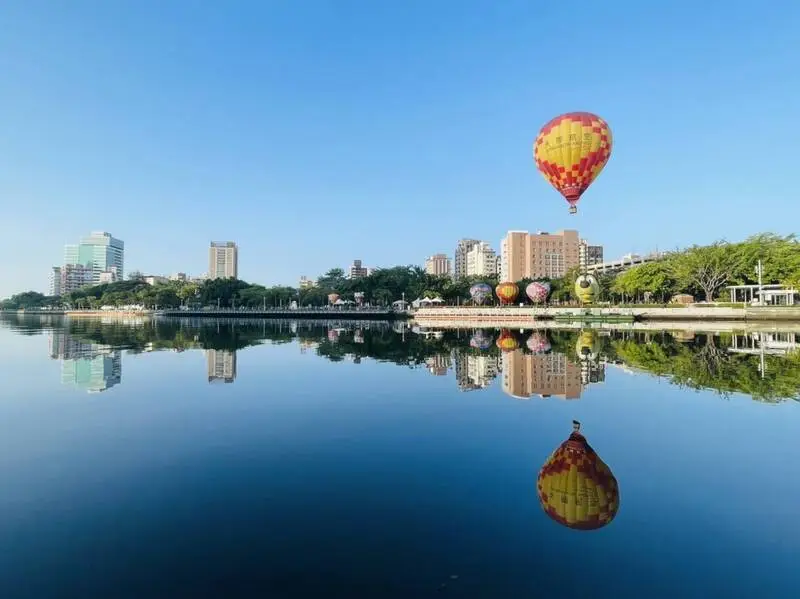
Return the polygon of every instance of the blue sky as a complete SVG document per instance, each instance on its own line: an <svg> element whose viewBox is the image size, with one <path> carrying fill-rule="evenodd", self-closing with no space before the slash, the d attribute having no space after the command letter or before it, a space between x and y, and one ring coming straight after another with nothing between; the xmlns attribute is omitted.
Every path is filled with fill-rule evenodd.
<svg viewBox="0 0 800 599"><path fill-rule="evenodd" d="M359 258L371 267L422 262L427 254L452 251L459 237L480 237L496 245L507 229L549 230L574 227L591 242L605 245L608 256L742 237L761 231L794 232L800 213L791 179L796 155L800 4L775 0L760 8L754 2L652 3L416 0L400 2L338 0L197 2L17 0L4 5L0 51L0 246L4 257L0 297L25 289L46 290L48 269L62 260L63 246L94 230L107 230L126 242L126 268L158 273L206 271L209 240L234 240L240 244L240 277L257 283L289 284ZM540 126L556 114L574 110L594 111L609 121L616 140L609 165L583 198L577 217L534 168L530 146Z"/></svg>

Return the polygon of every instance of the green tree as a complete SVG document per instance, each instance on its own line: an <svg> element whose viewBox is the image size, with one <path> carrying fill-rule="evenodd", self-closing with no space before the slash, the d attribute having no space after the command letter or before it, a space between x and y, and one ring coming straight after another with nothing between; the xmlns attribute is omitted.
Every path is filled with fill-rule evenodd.
<svg viewBox="0 0 800 599"><path fill-rule="evenodd" d="M675 258L676 279L683 289L689 291L700 290L704 293L706 301L713 301L715 294L733 277L737 270L737 257L726 242L717 242L708 246L693 246Z"/></svg>

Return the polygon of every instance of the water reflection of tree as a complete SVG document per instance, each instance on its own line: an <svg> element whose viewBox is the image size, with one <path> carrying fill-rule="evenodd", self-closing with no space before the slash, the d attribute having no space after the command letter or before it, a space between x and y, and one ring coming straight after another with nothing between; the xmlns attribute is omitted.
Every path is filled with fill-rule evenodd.
<svg viewBox="0 0 800 599"><path fill-rule="evenodd" d="M343 324L331 338L327 335L334 324L317 321L291 324L286 321L225 321L174 319L141 320L133 322L90 319L56 319L48 318L2 319L1 323L29 336L54 328L63 330L78 340L136 352L160 350L212 349L234 351L262 343L282 344L298 340L315 347L318 355L335 362L349 357L358 362L366 358L412 367L424 364L430 357L450 355L496 356L501 352L494 343L500 331L485 331L491 342L485 350L469 346L472 331L442 331L434 337L393 331L390 323ZM762 401L778 401L785 398L800 398L800 351L783 355L756 355L730 352L733 340L731 333L714 336L700 333L691 336L661 332L618 332L595 333L596 359L620 363L667 378L676 385L694 389L712 389L722 394L743 393ZM572 362L577 362L576 344L580 331L550 331L545 332L553 352L563 354ZM520 351L527 352L525 342L532 332L509 331L517 340Z"/></svg>
<svg viewBox="0 0 800 599"><path fill-rule="evenodd" d="M632 337L611 339L607 355L628 365L668 378L677 385L698 390L711 389L725 395L733 393L744 393L758 400L773 402L788 398L797 400L800 396L800 353L794 352L784 356L764 355L765 371L762 376L759 356L754 355L730 353L730 336L697 335L690 343L680 343L670 336L665 336L656 341L644 342L640 334Z"/></svg>

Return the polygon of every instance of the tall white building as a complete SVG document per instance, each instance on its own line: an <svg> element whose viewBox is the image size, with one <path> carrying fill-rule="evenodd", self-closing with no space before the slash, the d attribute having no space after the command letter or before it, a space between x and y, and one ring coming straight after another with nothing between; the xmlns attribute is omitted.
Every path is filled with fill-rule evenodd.
<svg viewBox="0 0 800 599"><path fill-rule="evenodd" d="M482 241L473 245L466 253L466 261L465 276L488 276L495 277L498 273L498 257L496 253L487 242Z"/></svg>
<svg viewBox="0 0 800 599"><path fill-rule="evenodd" d="M50 273L49 286L49 296L58 296L62 295L61 284L61 276L62 268L58 266L53 266Z"/></svg>
<svg viewBox="0 0 800 599"><path fill-rule="evenodd" d="M233 278L238 278L238 248L235 242L211 242L209 252L209 264L208 279Z"/></svg>
<svg viewBox="0 0 800 599"><path fill-rule="evenodd" d="M363 266L361 260L354 260L348 271L348 278L353 279L362 278L371 275L369 268Z"/></svg>
<svg viewBox="0 0 800 599"><path fill-rule="evenodd" d="M124 241L114 238L109 232L93 232L87 237L81 238L79 243L65 246L64 265L80 265L90 269L92 274L90 284L99 284L103 278L108 279L109 275L103 276L103 273L112 273L113 280L122 280L124 273Z"/></svg>
<svg viewBox="0 0 800 599"><path fill-rule="evenodd" d="M467 276L467 255L474 245L481 243L479 240L475 239L464 238L459 241L456 248L454 258L454 278L462 278Z"/></svg>

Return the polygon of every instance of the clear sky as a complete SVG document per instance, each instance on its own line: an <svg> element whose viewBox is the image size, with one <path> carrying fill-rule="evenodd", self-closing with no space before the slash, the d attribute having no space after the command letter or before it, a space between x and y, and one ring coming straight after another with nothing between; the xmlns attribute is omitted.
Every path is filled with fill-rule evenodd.
<svg viewBox="0 0 800 599"><path fill-rule="evenodd" d="M585 239L604 245L608 256L744 237L765 230L788 234L797 230L800 214L790 174L797 168L800 4L792 1L612 2L405 0L401 2L330 0L197 2L141 0L13 0L2 4L0 47L0 298L25 289L46 291L48 268L63 260L63 246L94 230L105 230L126 241L126 268L157 274L206 272L209 240L235 240L240 246L240 278L266 284L289 284L359 258L372 267L421 262L433 252L451 253L460 237L484 238L495 246L508 229L549 230L576 228ZM557 114L577 110L595 111L611 124L615 143L610 163L582 199L577 217L535 169L530 146L542 124Z"/></svg>

